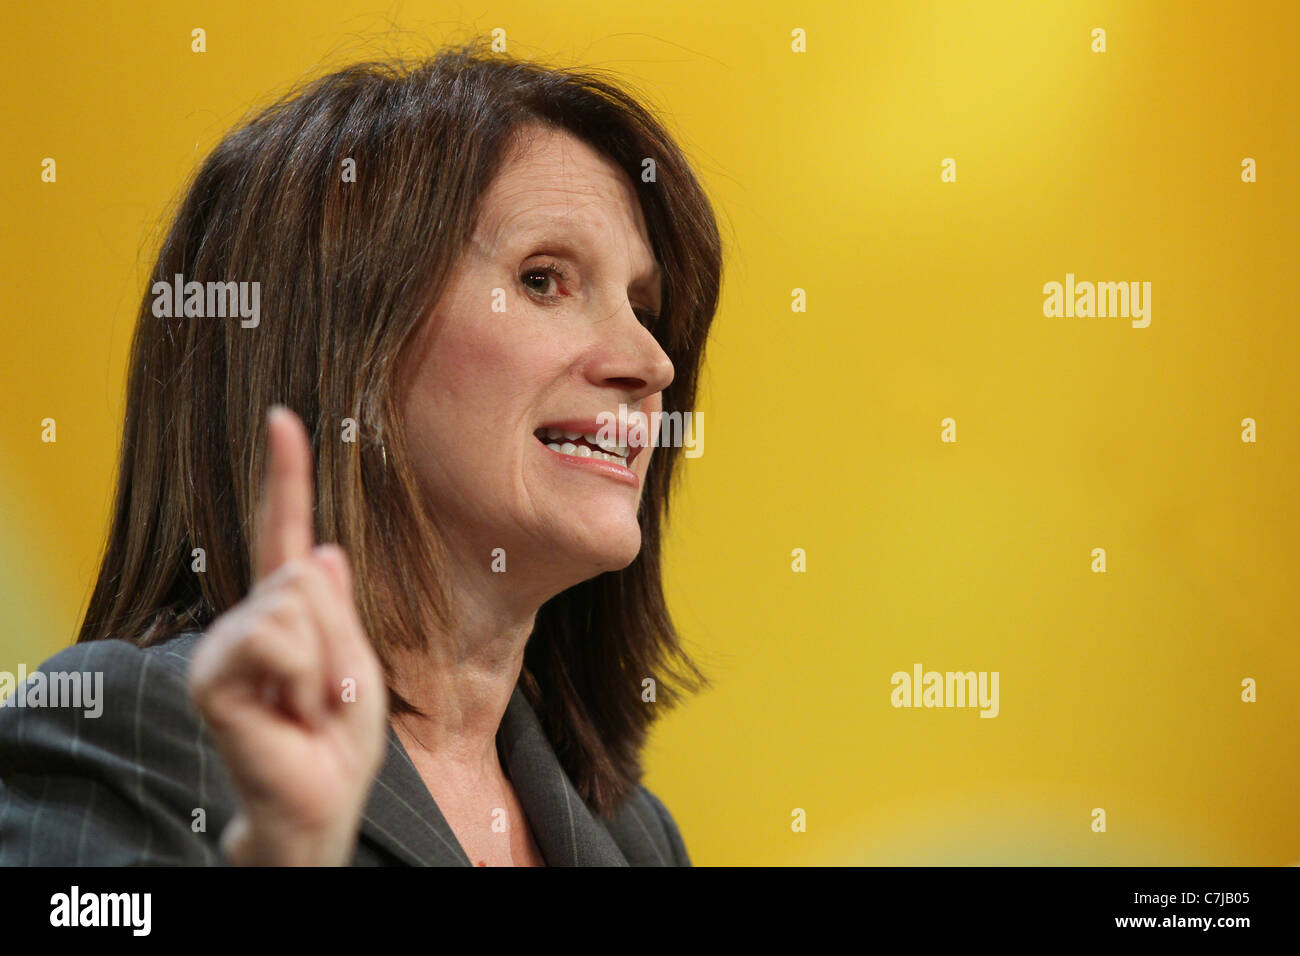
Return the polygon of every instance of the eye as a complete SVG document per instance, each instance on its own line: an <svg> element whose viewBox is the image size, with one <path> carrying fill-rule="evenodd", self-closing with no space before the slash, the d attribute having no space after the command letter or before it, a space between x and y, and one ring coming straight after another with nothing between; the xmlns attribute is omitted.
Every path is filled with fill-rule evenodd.
<svg viewBox="0 0 1300 956"><path fill-rule="evenodd" d="M542 298L558 298L557 293L545 291L551 283L561 283L568 280L568 275L557 265L552 262L538 266L532 266L524 270L520 275L521 281L529 291Z"/></svg>

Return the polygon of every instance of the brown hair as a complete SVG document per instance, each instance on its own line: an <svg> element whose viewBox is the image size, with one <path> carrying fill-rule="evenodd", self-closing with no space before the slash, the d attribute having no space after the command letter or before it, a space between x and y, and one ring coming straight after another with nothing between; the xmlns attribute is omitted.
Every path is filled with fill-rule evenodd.
<svg viewBox="0 0 1300 956"><path fill-rule="evenodd" d="M678 146L650 112L618 85L591 72L550 68L486 52L477 39L408 66L398 61L355 65L319 79L264 110L225 137L196 173L162 246L150 282L259 281L262 321L254 331L233 319L158 318L146 293L132 344L117 491L106 550L78 641L119 638L148 647L186 630L199 630L244 597L251 585L251 548L263 463L266 409L277 401L295 410L307 426L316 459L317 540L340 542L353 562L359 612L382 662L397 647L421 648L431 619L447 623L442 551L407 457L400 425L402 357L429 314L475 224L480 198L506 159L515 133L536 122L573 133L626 170L638 194L654 252L664 268L662 310L652 330L676 371L662 398L664 412L690 410L721 280L721 244L712 208ZM663 446L648 473L640 515L643 549L629 566L576 585L542 605L526 649L521 685L578 792L597 812L608 815L641 780L640 747L658 710L709 683L681 648L663 594L659 552L672 481L683 449ZM655 678L659 705L641 703L641 680ZM359 442L338 440L346 418L356 420ZM191 553L205 549L206 571L191 571ZM394 713L414 710L390 689ZM340 175L346 158L355 161L355 182ZM654 182L642 181L643 160L653 159Z"/></svg>

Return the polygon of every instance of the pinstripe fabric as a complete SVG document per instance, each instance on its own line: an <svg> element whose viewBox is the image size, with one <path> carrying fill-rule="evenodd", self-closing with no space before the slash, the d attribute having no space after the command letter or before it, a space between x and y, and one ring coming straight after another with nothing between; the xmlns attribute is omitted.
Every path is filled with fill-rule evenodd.
<svg viewBox="0 0 1300 956"><path fill-rule="evenodd" d="M80 709L0 707L0 865L221 865L218 839L238 809L237 796L206 730L190 702L186 679L189 657L201 635L185 634L157 647L143 649L119 640L75 645L47 660L40 669L49 672L103 672L103 714L88 719ZM498 731L498 747L545 861L551 866L690 866L690 861L676 825L660 800L641 786L610 820L597 817L583 802L560 765L533 710L516 687ZM471 866L470 862L391 726L387 754L364 811L353 865Z"/></svg>

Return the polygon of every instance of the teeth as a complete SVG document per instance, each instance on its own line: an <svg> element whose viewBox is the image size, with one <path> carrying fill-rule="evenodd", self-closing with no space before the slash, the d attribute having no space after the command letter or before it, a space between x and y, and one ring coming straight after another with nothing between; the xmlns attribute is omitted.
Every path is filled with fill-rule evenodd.
<svg viewBox="0 0 1300 956"><path fill-rule="evenodd" d="M627 446L621 446L612 440L602 440L596 434L588 433L583 436L590 444L597 446L609 454L619 457L627 458L629 453Z"/></svg>
<svg viewBox="0 0 1300 956"><path fill-rule="evenodd" d="M590 445L598 447L609 455L626 460L629 456L629 448L623 445L619 445L611 439L602 440L594 433L584 433L573 431L565 431L557 428L549 427L542 430L547 438L557 442L562 439L571 442L579 438L585 439Z"/></svg>
<svg viewBox="0 0 1300 956"><path fill-rule="evenodd" d="M629 467L627 457L614 455L599 451L593 450L585 446L576 445L570 442L566 442L562 445L556 442L549 442L546 447L556 452L576 457L589 458L594 458L617 464L625 468Z"/></svg>

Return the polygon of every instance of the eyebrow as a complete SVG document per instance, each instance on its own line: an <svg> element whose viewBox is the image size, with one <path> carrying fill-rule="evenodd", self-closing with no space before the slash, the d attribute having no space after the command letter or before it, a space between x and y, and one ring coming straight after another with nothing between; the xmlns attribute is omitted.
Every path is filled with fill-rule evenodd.
<svg viewBox="0 0 1300 956"><path fill-rule="evenodd" d="M517 220L508 220L497 228L496 233L499 239L507 234L507 227L510 234L526 232L532 235L534 241L549 245L567 254L576 256L579 251L576 244L567 236L574 232L587 236L592 246L596 246L589 229L567 217L538 215L534 214ZM649 270L635 277L634 282L649 282L657 285L662 283L663 271L662 263L651 253Z"/></svg>

